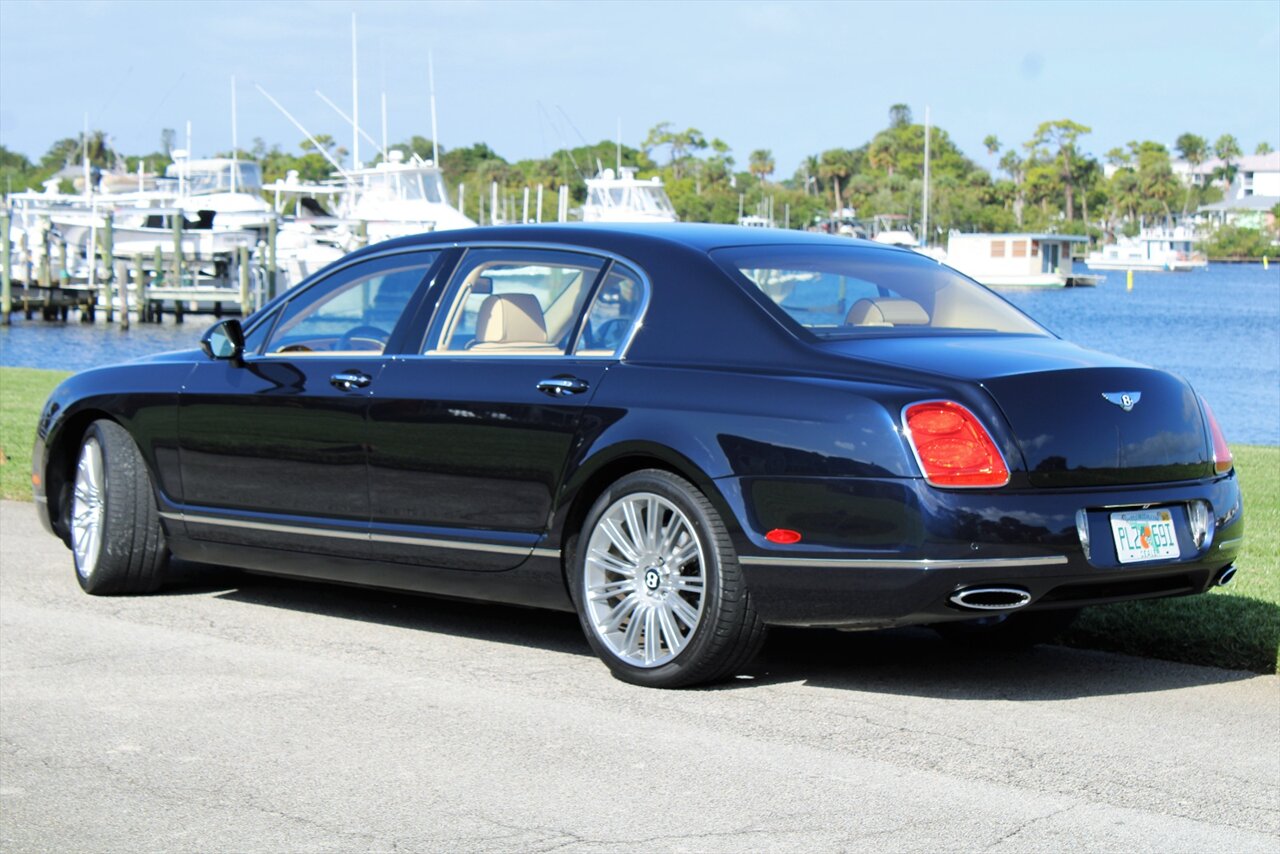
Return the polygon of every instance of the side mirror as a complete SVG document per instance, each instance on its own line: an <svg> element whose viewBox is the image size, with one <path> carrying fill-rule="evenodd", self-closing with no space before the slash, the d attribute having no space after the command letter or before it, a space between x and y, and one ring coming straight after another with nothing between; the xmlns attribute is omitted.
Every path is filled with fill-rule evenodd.
<svg viewBox="0 0 1280 854"><path fill-rule="evenodd" d="M215 360L229 360L236 364L240 364L243 358L245 338L239 319L231 318L215 324L201 338L201 348L208 357Z"/></svg>

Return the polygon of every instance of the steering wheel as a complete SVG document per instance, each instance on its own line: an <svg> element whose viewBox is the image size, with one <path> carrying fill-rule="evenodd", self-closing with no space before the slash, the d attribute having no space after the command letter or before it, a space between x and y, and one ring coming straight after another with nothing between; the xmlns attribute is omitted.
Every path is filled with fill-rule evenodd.
<svg viewBox="0 0 1280 854"><path fill-rule="evenodd" d="M334 350L367 350L381 352L390 338L390 332L374 325L360 325L348 330L342 334L335 345Z"/></svg>
<svg viewBox="0 0 1280 854"><path fill-rule="evenodd" d="M584 336L586 349L597 350L615 350L622 343L622 339L632 322L632 318L616 317L604 321L593 329L588 325Z"/></svg>

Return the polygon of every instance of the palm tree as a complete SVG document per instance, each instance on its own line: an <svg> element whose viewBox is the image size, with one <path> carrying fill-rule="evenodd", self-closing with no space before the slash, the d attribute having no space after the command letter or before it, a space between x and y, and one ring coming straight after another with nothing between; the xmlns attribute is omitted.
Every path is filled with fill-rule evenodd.
<svg viewBox="0 0 1280 854"><path fill-rule="evenodd" d="M763 183L766 178L774 172L775 166L774 159L771 151L766 149L759 149L751 152L749 156L749 171Z"/></svg>
<svg viewBox="0 0 1280 854"><path fill-rule="evenodd" d="M1214 174L1223 179L1224 191L1224 199L1230 194L1230 187L1238 170L1238 166L1233 161L1239 158L1242 154L1240 146L1235 137L1229 134L1224 134L1218 138L1214 145L1214 153L1222 162Z"/></svg>
<svg viewBox="0 0 1280 854"><path fill-rule="evenodd" d="M998 138L995 134L988 134L983 140L983 144L989 156L994 156L1001 149L1001 144Z"/></svg>
<svg viewBox="0 0 1280 854"><path fill-rule="evenodd" d="M1182 212L1185 217L1187 213L1191 194L1194 183L1194 177L1198 168L1206 159L1208 152L1208 145L1207 140L1192 133L1184 133L1177 138L1174 145L1181 157L1191 168L1191 173L1188 177L1187 185Z"/></svg>

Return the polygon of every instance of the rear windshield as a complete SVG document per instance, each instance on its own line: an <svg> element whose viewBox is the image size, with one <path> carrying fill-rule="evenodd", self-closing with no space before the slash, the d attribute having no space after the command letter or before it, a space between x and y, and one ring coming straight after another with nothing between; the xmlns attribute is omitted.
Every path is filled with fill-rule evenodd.
<svg viewBox="0 0 1280 854"><path fill-rule="evenodd" d="M892 333L926 333L936 330L1048 335L1047 331L1002 298L930 258L912 253L851 246L782 245L735 247L713 250L710 254L730 275L763 297L762 301L788 325L796 325L819 337L840 337Z"/></svg>

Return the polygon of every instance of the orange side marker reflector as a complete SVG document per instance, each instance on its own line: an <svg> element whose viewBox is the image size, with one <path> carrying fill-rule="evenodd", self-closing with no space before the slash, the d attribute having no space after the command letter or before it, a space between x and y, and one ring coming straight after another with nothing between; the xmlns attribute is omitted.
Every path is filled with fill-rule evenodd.
<svg viewBox="0 0 1280 854"><path fill-rule="evenodd" d="M801 534L797 531L788 529L773 529L765 535L768 541L779 544L793 544L799 542L802 538Z"/></svg>

